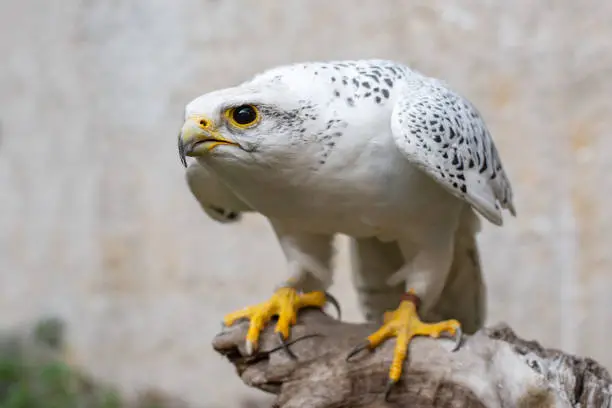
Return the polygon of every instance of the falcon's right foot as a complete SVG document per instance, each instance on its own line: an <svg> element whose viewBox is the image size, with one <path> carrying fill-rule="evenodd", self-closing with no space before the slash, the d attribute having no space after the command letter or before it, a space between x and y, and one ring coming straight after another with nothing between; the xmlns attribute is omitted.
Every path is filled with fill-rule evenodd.
<svg viewBox="0 0 612 408"><path fill-rule="evenodd" d="M389 380L384 399L388 400L392 387L400 380L407 354L409 344L415 336L426 336L437 338L444 332L456 337L456 344L454 350L458 349L461 338L461 326L457 320L447 320L431 324L422 322L417 314L417 307L420 302L412 290L404 294L398 308L384 314L384 322L381 328L373 333L361 344L355 347L347 356L347 360L364 349L373 350L389 338L396 337L396 343L389 373Z"/></svg>
<svg viewBox="0 0 612 408"><path fill-rule="evenodd" d="M328 299L325 292L320 291L305 293L298 293L294 288L284 287L277 290L270 299L264 302L226 315L224 319L224 324L229 327L238 320L245 318L250 319L250 324L246 339L246 348L247 354L251 355L258 347L258 342L260 334L268 321L274 316L278 316L278 320L276 326L275 331L278 335L281 343L285 343L289 336L290 326L296 324L297 313L301 308L310 307L318 307L323 308ZM295 356L288 348L284 348L293 359ZM329 300L337 306L335 300L330 297Z"/></svg>

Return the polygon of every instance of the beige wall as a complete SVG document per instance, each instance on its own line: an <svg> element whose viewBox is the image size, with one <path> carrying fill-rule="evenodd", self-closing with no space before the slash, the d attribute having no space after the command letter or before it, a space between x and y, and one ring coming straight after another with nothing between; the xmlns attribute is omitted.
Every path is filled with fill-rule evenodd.
<svg viewBox="0 0 612 408"><path fill-rule="evenodd" d="M283 273L283 258L264 219L252 215L236 228L217 225L203 215L185 187L174 143L184 104L198 94L242 80L257 71L278 64L302 60L379 57L397 59L446 80L476 103L487 119L514 185L519 216L500 229L487 225L481 237L490 299L490 322L505 320L526 336L595 357L612 368L608 342L612 334L612 219L610 210L612 157L612 2L600 1L380 1L163 0L83 1L4 0L0 4L0 259L0 323L17 324L50 310L65 317L71 328L70 338L80 363L97 375L131 390L151 384L207 405L246 392L225 362L211 351L210 341L224 312L264 298ZM342 252L335 289L352 319L359 319Z"/></svg>

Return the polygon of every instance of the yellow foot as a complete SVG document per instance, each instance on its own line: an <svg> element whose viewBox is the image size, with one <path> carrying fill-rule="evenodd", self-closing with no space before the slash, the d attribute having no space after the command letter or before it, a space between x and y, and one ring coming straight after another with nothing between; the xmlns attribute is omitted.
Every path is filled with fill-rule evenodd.
<svg viewBox="0 0 612 408"><path fill-rule="evenodd" d="M392 362L389 373L389 381L385 396L387 401L393 385L399 381L402 373L403 364L407 356L407 352L410 341L416 336L426 336L437 338L444 332L456 337L457 341L454 350L458 349L461 339L461 330L460 323L456 320L447 320L433 324L423 323L416 312L419 301L414 292L411 291L405 294L399 306L396 310L384 313L384 322L380 329L369 336L364 343L357 346L347 355L347 360L364 349L372 350L391 337L397 338Z"/></svg>
<svg viewBox="0 0 612 408"><path fill-rule="evenodd" d="M246 351L249 356L257 349L259 337L267 322L274 316L279 316L275 329L285 350L292 358L296 358L294 354L286 347L285 341L289 336L290 326L295 324L298 310L307 307L323 307L328 299L329 295L324 292L319 292L299 293L293 288L284 287L277 290L270 299L257 305L251 306L229 314L225 316L223 321L226 326L230 326L239 319L245 318L250 319L250 324L246 339ZM329 300L336 305L337 305L334 299L330 296Z"/></svg>

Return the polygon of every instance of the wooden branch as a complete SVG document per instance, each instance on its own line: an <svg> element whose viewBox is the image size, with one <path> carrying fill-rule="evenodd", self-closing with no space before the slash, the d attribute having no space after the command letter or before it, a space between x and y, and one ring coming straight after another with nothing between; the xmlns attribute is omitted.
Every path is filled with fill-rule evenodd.
<svg viewBox="0 0 612 408"><path fill-rule="evenodd" d="M301 310L297 324L292 329L290 350L299 358L296 362L279 346L279 341L269 324L262 334L259 350L253 357L245 357L244 341L248 324L240 322L218 334L213 341L214 349L224 355L234 364L241 379L248 385L277 395L274 406L283 408L304 407L320 408L329 407L410 407L421 408L444 407L539 407L612 407L612 379L606 370L593 360L572 356L557 350L545 349L535 342L526 341L516 336L510 328L504 325L482 330L471 336L466 336L460 350L452 352L453 341L445 339L416 338L409 348L409 361L405 364L402 379L391 394L389 403L385 402L383 395L395 340L389 340L373 352L364 351L349 362L344 361L348 351L377 327L370 324L354 324L338 321L316 309Z"/></svg>

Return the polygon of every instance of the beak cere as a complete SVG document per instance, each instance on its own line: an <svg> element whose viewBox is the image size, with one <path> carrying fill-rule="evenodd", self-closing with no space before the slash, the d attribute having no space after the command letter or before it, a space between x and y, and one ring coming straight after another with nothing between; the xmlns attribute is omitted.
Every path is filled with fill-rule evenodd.
<svg viewBox="0 0 612 408"><path fill-rule="evenodd" d="M239 146L236 142L227 139L220 135L218 131L213 126L211 121L205 118L199 117L192 117L186 120L178 136L178 150L181 162L187 168L186 156L200 156L212 150L219 145L228 145Z"/></svg>

